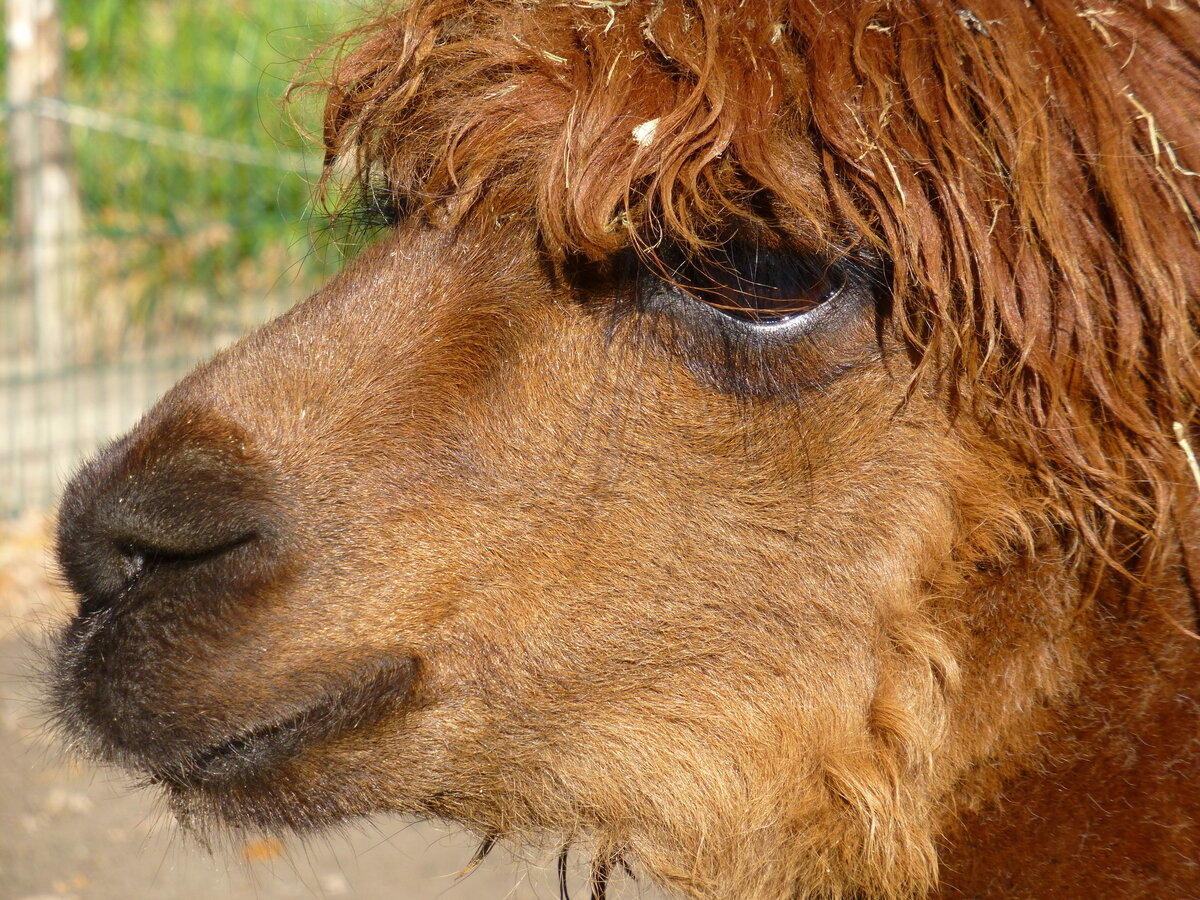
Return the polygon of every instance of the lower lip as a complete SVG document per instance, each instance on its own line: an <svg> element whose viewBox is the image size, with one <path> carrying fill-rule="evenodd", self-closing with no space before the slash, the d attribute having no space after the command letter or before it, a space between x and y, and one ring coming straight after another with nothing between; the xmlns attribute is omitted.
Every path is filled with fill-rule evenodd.
<svg viewBox="0 0 1200 900"><path fill-rule="evenodd" d="M328 692L302 707L299 711L268 725L246 731L226 741L193 753L177 763L155 769L152 776L156 780L178 788L198 788L249 782L296 757L308 748L374 724L409 699L414 689L418 665L412 657L388 658L374 660L353 672L349 685Z"/></svg>

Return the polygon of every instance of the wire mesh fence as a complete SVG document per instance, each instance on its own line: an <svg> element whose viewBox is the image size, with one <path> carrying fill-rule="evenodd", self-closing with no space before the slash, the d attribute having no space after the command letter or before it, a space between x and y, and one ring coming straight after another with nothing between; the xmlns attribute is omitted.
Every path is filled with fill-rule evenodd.
<svg viewBox="0 0 1200 900"><path fill-rule="evenodd" d="M153 0L6 0L4 140L0 151L0 516L50 506L79 460L130 427L155 398L199 361L305 295L340 262L336 248L321 246L319 222L307 215L320 160L302 133L318 116L304 106L285 112L280 101L298 62L345 23L346 5L308 0L196 0L185 5Z"/></svg>

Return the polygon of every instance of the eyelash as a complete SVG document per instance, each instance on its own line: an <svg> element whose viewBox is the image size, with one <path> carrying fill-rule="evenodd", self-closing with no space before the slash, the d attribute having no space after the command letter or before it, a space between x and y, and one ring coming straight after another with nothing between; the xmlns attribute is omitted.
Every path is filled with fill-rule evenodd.
<svg viewBox="0 0 1200 900"><path fill-rule="evenodd" d="M327 217L325 228L334 232L353 245L366 245L380 233L393 228L410 217L415 210L412 198L398 195L385 184L378 181L364 181L351 188L349 193L339 201Z"/></svg>
<svg viewBox="0 0 1200 900"><path fill-rule="evenodd" d="M774 249L757 242L733 241L700 255L685 253L674 247L661 248L645 268L668 291L673 290L712 309L729 320L760 331L781 330L839 296L848 285L848 274L842 266L809 254Z"/></svg>

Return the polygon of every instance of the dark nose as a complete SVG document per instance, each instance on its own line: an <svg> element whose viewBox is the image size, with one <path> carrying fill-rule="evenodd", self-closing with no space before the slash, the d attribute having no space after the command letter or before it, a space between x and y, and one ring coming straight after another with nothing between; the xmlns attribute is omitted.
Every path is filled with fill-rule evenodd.
<svg viewBox="0 0 1200 900"><path fill-rule="evenodd" d="M64 495L56 542L61 569L80 599L80 614L91 615L141 593L145 582L155 581L159 594L201 600L225 594L255 572L260 572L276 541L279 517L268 473L244 449L243 443L224 434L222 440L169 433L173 429L158 429L150 434L135 434L109 449L77 475Z"/></svg>

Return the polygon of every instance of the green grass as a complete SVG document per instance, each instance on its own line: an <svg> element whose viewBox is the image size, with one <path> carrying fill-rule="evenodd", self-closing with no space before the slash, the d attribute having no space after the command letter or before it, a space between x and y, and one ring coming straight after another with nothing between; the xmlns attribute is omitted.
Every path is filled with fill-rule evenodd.
<svg viewBox="0 0 1200 900"><path fill-rule="evenodd" d="M314 0L65 0L62 4L67 70L64 97L69 103L198 138L213 138L258 150L268 164L250 165L162 146L99 129L71 127L76 169L84 205L86 241L120 257L99 264L109 278L136 274L123 301L148 316L167 285L193 284L222 301L243 296L256 273L262 281L260 290L270 290L279 273L264 272L266 259L290 269L289 280L310 281L335 262L313 252L314 223L306 218L321 156L303 132L315 133L320 117L316 98L284 111L282 97L301 60L362 13L353 3Z"/></svg>

